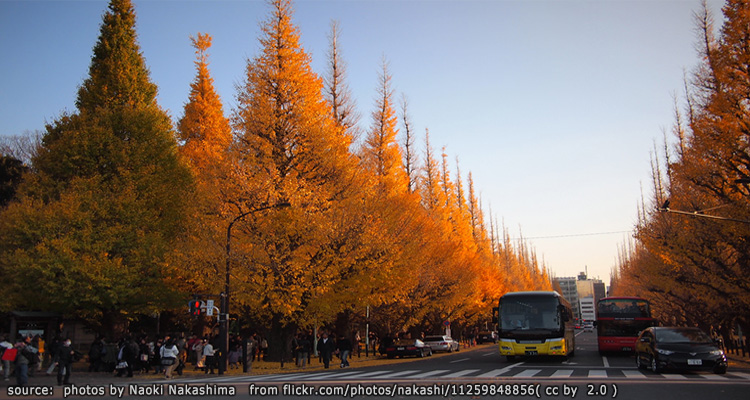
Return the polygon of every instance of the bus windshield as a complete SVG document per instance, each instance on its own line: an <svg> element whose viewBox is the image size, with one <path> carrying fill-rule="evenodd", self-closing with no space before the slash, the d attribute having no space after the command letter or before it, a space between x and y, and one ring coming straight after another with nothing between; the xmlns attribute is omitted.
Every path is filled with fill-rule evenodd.
<svg viewBox="0 0 750 400"><path fill-rule="evenodd" d="M603 299L599 301L597 311L599 319L606 318L624 319L629 318L650 318L649 304L646 300L638 299Z"/></svg>
<svg viewBox="0 0 750 400"><path fill-rule="evenodd" d="M501 299L500 308L500 315L501 329L506 331L517 330L560 330L562 323L559 310L559 302L556 297L546 296L540 296L536 297L527 296L516 298L511 297Z"/></svg>

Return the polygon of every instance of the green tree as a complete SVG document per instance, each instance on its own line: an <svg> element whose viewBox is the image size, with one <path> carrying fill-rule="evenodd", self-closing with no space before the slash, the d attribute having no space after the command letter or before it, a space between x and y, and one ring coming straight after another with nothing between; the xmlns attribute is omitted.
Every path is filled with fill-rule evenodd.
<svg viewBox="0 0 750 400"><path fill-rule="evenodd" d="M125 328L128 319L139 314L151 313L177 305L174 291L165 283L165 267L174 239L183 233L186 205L192 185L188 169L179 160L170 119L156 103L156 86L150 81L143 57L135 40L135 12L129 0L112 0L104 17L87 78L77 94L78 113L63 116L47 126L42 145L33 161L34 174L20 187L18 201L4 211L2 217L2 268L11 281L10 307L56 311L85 318L95 327L111 333Z"/></svg>

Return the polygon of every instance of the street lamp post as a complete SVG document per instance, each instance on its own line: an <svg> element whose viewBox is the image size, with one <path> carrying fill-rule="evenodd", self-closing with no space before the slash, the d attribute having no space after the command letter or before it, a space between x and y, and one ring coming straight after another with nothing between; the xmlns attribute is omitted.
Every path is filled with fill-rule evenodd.
<svg viewBox="0 0 750 400"><path fill-rule="evenodd" d="M239 215L232 220L227 227L226 244L226 266L225 287L224 292L221 298L223 319L220 325L220 335L223 341L221 349L222 353L222 357L220 361L219 370L219 374L223 374L227 367L229 348L229 315L230 293L230 273L231 265L230 261L231 245L231 234L234 224L249 215L258 212L274 208L284 208L292 205L287 202L283 202L272 205L265 206L258 208L252 209Z"/></svg>

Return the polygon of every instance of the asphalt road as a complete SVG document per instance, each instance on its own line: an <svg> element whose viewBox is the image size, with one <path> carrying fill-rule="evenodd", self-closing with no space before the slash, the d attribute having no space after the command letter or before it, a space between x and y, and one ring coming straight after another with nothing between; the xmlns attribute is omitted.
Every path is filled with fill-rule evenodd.
<svg viewBox="0 0 750 400"><path fill-rule="evenodd" d="M194 376L165 381L161 380L107 381L78 384L75 388L68 388L68 398L107 399L120 398L176 399L193 398L245 399L250 398L297 399L302 398L400 398L450 398L498 398L517 399L546 398L655 399L663 400L724 399L750 399L750 369L731 369L725 374L673 372L657 374L636 369L633 356L599 356L596 346L596 333L580 332L577 338L575 356L566 361L552 358L524 359L507 362L494 345L484 345L454 353L417 360L396 360L392 363L373 367L302 371L274 375ZM9 396L8 388L3 388L0 398L51 398L35 394L28 396ZM53 398L64 398L63 388L53 387Z"/></svg>

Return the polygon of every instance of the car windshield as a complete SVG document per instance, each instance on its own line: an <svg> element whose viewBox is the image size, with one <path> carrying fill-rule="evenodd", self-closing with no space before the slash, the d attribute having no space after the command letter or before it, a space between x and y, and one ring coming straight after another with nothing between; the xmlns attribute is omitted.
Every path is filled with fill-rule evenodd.
<svg viewBox="0 0 750 400"><path fill-rule="evenodd" d="M662 329L655 332L657 341L661 343L695 343L697 344L712 343L711 338L703 332L697 329Z"/></svg>
<svg viewBox="0 0 750 400"><path fill-rule="evenodd" d="M411 346L415 345L416 341L413 339L399 339L393 344L400 346Z"/></svg>
<svg viewBox="0 0 750 400"><path fill-rule="evenodd" d="M442 341L446 340L441 336L429 336L425 338L424 341L429 342Z"/></svg>

